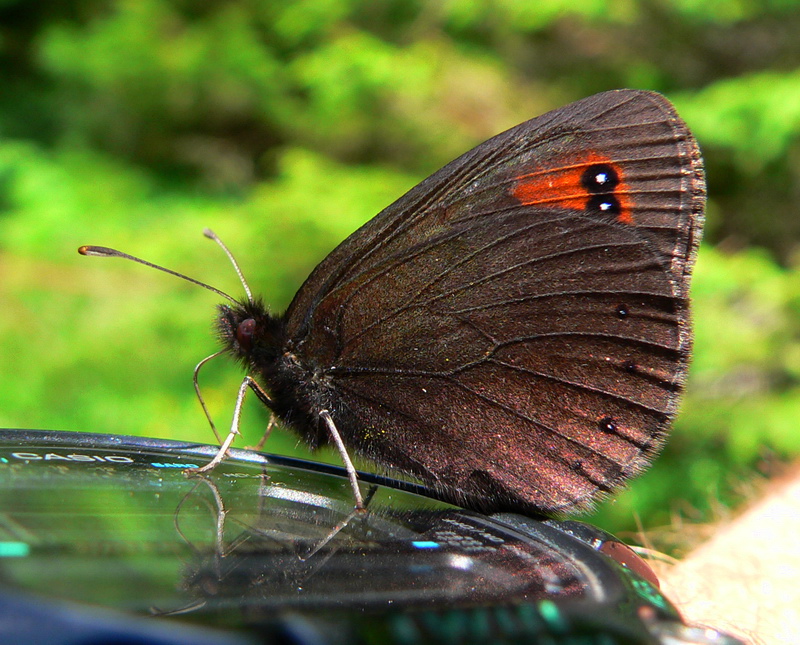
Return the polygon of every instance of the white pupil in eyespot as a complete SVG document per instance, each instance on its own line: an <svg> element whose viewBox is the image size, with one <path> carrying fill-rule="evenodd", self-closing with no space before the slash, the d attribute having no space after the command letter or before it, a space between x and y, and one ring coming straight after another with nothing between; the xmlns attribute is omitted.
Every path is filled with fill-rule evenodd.
<svg viewBox="0 0 800 645"><path fill-rule="evenodd" d="M611 204L607 202L604 202L600 204L599 207L601 211L606 211L610 209L611 208Z"/></svg>
<svg viewBox="0 0 800 645"><path fill-rule="evenodd" d="M598 173L595 178L597 185L601 185L605 184L608 180L608 175L605 173Z"/></svg>

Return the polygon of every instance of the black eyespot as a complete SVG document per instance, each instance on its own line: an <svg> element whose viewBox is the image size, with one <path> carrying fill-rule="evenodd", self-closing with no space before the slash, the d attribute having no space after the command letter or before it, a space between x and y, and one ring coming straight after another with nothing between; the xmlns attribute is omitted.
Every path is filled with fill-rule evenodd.
<svg viewBox="0 0 800 645"><path fill-rule="evenodd" d="M586 210L597 214L617 216L621 213L621 207L617 198L610 194L596 194L589 198L586 205Z"/></svg>
<svg viewBox="0 0 800 645"><path fill-rule="evenodd" d="M242 321L237 327L236 336L239 346L243 351L247 352L251 349L252 343L256 328L256 323L254 319L249 318Z"/></svg>
<svg viewBox="0 0 800 645"><path fill-rule="evenodd" d="M583 173L581 177L581 182L584 188L589 192L593 194L608 194L613 192L620 182L618 174L613 167L607 164L596 164L588 167Z"/></svg>
<svg viewBox="0 0 800 645"><path fill-rule="evenodd" d="M616 433L618 428L612 417L604 417L598 422L598 426L601 431L608 433Z"/></svg>
<svg viewBox="0 0 800 645"><path fill-rule="evenodd" d="M621 206L618 199L613 193L621 181L616 170L609 164L601 163L588 166L581 175L581 184L590 195L585 205L586 210L594 214L611 216L616 219L621 213Z"/></svg>
<svg viewBox="0 0 800 645"><path fill-rule="evenodd" d="M632 374L636 373L638 370L638 366L633 360L627 360L623 362L622 366L625 372Z"/></svg>
<svg viewBox="0 0 800 645"><path fill-rule="evenodd" d="M626 318L630 313L628 308L626 304L622 303L617 306L616 311L617 316L621 319Z"/></svg>

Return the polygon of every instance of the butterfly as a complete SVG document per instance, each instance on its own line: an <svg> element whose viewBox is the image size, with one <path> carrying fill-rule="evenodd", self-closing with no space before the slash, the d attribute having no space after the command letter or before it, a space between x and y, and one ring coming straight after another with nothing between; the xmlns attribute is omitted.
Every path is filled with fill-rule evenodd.
<svg viewBox="0 0 800 645"><path fill-rule="evenodd" d="M358 505L362 503L350 452L423 481L442 499L476 509L558 514L583 510L643 469L660 449L676 411L687 373L692 342L689 308L689 281L704 223L705 183L701 154L692 134L665 97L648 91L618 90L594 95L526 122L492 138L435 172L352 234L325 258L302 285L285 313L276 316L246 288L247 297L218 306L217 328L224 352L241 362L248 371L239 393L232 432L219 454L220 459L238 430L238 416L245 393L252 390L274 415L314 448L334 442L345 461ZM100 247L81 247L84 255L123 254Z"/></svg>

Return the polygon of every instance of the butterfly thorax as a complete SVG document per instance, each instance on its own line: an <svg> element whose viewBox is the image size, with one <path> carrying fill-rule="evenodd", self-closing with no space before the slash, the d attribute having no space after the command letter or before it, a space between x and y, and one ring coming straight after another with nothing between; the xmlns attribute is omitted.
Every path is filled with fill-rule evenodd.
<svg viewBox="0 0 800 645"><path fill-rule="evenodd" d="M257 301L243 302L234 306L222 305L218 307L217 331L221 342L229 354L244 365L247 370L266 391L269 397L264 403L287 425L293 429L313 448L327 442L327 436L319 420L320 411L334 407L333 392L322 370L304 360L288 337L284 317L270 314L262 302Z"/></svg>

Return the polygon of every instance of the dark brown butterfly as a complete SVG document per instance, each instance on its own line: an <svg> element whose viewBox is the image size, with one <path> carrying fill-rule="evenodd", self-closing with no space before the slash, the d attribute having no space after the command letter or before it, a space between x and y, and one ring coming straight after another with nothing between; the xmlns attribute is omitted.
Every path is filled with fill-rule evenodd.
<svg viewBox="0 0 800 645"><path fill-rule="evenodd" d="M509 509L550 514L586 508L598 495L612 491L645 466L661 446L685 380L690 352L689 279L702 229L705 187L701 156L692 135L666 99L652 92L621 90L595 95L517 126L474 148L429 177L346 239L312 272L284 315L275 316L253 297L219 306L218 330L226 351L244 363L249 374L241 388L236 417L248 386L279 418L315 448L335 438L347 464L347 450L421 479L446 499L483 510ZM117 254L94 247L82 247L85 254Z"/></svg>

